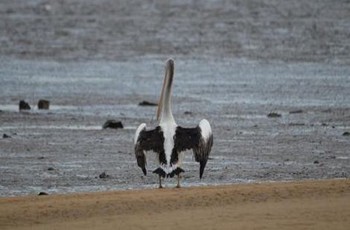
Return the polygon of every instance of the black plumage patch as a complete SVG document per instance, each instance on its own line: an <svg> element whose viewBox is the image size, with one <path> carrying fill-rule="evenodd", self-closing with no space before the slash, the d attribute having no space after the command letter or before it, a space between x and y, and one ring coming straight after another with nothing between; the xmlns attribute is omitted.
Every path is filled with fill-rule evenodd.
<svg viewBox="0 0 350 230"><path fill-rule="evenodd" d="M181 173L186 172L181 168L179 167L177 168L167 175L167 177L173 178L175 175L179 175Z"/></svg>
<svg viewBox="0 0 350 230"><path fill-rule="evenodd" d="M160 162L165 163L166 163L166 161L164 151L164 138L163 133L159 125L155 129L151 130L142 130L140 133L135 146L135 153L137 161L138 166L141 168L145 176L147 174L146 169L146 157L144 151L149 151L151 150L159 154L159 158Z"/></svg>
<svg viewBox="0 0 350 230"><path fill-rule="evenodd" d="M160 167L158 168L152 172L156 174L157 174L161 177L165 178L166 176L166 175L165 171L161 168Z"/></svg>

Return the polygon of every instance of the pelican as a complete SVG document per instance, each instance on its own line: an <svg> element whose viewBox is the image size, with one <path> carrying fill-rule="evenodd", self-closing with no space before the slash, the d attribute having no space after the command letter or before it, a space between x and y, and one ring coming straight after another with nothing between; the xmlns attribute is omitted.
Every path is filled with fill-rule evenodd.
<svg viewBox="0 0 350 230"><path fill-rule="evenodd" d="M184 172L184 171L181 167L184 156L184 151L192 149L196 161L200 163L199 176L201 180L213 143L213 136L210 124L206 119L201 120L198 126L193 128L184 128L177 125L173 116L171 108L171 100L172 86L174 75L174 61L170 58L166 63L164 80L157 111L157 120L159 121L159 125L154 129L147 130L145 123L140 124L136 131L134 141L134 148L138 166L142 169L143 174L147 176L146 163L146 152L151 150L157 154L157 158L159 162L159 167L152 172L159 175L159 188L162 188L162 178L168 177L173 178L176 174L177 178L177 187L180 188L180 174Z"/></svg>

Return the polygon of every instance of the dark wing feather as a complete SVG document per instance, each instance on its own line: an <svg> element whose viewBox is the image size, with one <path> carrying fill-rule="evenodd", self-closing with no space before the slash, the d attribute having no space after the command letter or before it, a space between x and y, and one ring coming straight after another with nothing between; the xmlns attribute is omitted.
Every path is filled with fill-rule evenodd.
<svg viewBox="0 0 350 230"><path fill-rule="evenodd" d="M164 140L163 134L159 126L152 130L147 131L145 125L142 124L136 132L135 140L135 144L134 148L138 166L142 169L143 172L146 176L146 164L147 164L146 160L145 151L149 151L151 150L155 152L160 153L164 150L163 146Z"/></svg>
<svg viewBox="0 0 350 230"><path fill-rule="evenodd" d="M200 163L200 177L201 179L213 144L213 137L209 123L205 120L202 120L199 125L195 128L183 128L179 126L177 127L175 137L175 148L177 152L181 152L187 150L192 149L195 157L195 160Z"/></svg>
<svg viewBox="0 0 350 230"><path fill-rule="evenodd" d="M201 136L200 129L198 126L195 128L184 128L179 126L176 128L175 139L175 149L179 152L192 149L197 146L198 146Z"/></svg>

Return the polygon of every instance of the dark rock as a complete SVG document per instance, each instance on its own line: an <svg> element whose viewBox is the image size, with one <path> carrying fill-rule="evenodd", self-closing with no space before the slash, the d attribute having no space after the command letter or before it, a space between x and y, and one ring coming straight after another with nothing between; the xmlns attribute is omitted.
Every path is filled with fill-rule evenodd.
<svg viewBox="0 0 350 230"><path fill-rule="evenodd" d="M6 14L11 14L15 13L15 10L13 9L7 9L6 12Z"/></svg>
<svg viewBox="0 0 350 230"><path fill-rule="evenodd" d="M52 167L50 167L46 170L50 171L54 171L54 168Z"/></svg>
<svg viewBox="0 0 350 230"><path fill-rule="evenodd" d="M289 126L305 126L305 123L289 123Z"/></svg>
<svg viewBox="0 0 350 230"><path fill-rule="evenodd" d="M281 117L281 114L279 114L275 112L272 112L268 114L267 117L272 118L276 118Z"/></svg>
<svg viewBox="0 0 350 230"><path fill-rule="evenodd" d="M41 160L46 158L42 156L37 158L37 159Z"/></svg>
<svg viewBox="0 0 350 230"><path fill-rule="evenodd" d="M192 112L188 111L185 111L184 114L187 115L192 115Z"/></svg>
<svg viewBox="0 0 350 230"><path fill-rule="evenodd" d="M319 162L320 161L316 160L312 163L317 164L319 164Z"/></svg>
<svg viewBox="0 0 350 230"><path fill-rule="evenodd" d="M41 192L37 195L40 196L45 195L49 195L49 194L45 192Z"/></svg>
<svg viewBox="0 0 350 230"><path fill-rule="evenodd" d="M108 120L104 123L103 128L104 129L109 128L116 129L121 128L122 130L123 126L123 125L121 121L112 120Z"/></svg>
<svg viewBox="0 0 350 230"><path fill-rule="evenodd" d="M341 135L346 136L350 136L350 132L345 132Z"/></svg>
<svg viewBox="0 0 350 230"><path fill-rule="evenodd" d="M49 108L50 102L47 100L45 100L41 99L40 101L39 99L38 105L38 109L43 109L48 110Z"/></svg>
<svg viewBox="0 0 350 230"><path fill-rule="evenodd" d="M100 174L99 177L101 179L111 178L110 177L110 175L109 175L104 172Z"/></svg>
<svg viewBox="0 0 350 230"><path fill-rule="evenodd" d="M142 106L158 106L158 104L156 103L151 102L147 101L143 101L141 102L137 105Z"/></svg>
<svg viewBox="0 0 350 230"><path fill-rule="evenodd" d="M303 113L303 110L294 110L292 111L288 112L291 114L296 114Z"/></svg>
<svg viewBox="0 0 350 230"><path fill-rule="evenodd" d="M30 110L31 108L29 104L23 100L22 99L19 103L19 110Z"/></svg>
<svg viewBox="0 0 350 230"><path fill-rule="evenodd" d="M10 138L12 137L6 134L3 134L3 138Z"/></svg>
<svg viewBox="0 0 350 230"><path fill-rule="evenodd" d="M330 109L325 109L327 110L323 110L320 112L329 113L333 111Z"/></svg>

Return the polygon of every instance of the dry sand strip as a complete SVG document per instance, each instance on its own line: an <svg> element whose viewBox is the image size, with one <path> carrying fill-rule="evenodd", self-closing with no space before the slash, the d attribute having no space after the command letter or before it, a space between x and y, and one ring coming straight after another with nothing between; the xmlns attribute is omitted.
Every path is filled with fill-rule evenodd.
<svg viewBox="0 0 350 230"><path fill-rule="evenodd" d="M293 182L201 187L176 189L155 189L78 194L0 198L0 229L124 229L254 229L350 229L350 180L345 178L340 180L328 180Z"/></svg>

